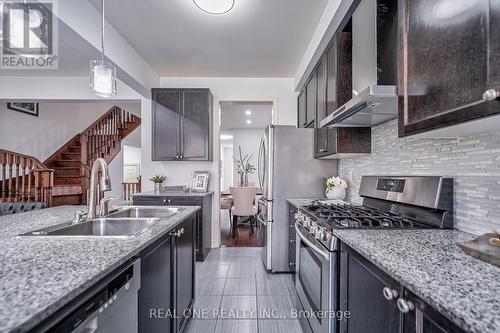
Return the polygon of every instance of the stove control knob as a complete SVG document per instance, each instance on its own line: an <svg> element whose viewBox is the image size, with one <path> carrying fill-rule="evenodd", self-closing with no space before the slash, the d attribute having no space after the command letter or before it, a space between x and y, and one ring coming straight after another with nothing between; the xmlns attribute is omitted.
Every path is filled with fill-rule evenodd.
<svg viewBox="0 0 500 333"><path fill-rule="evenodd" d="M328 239L328 233L327 231L323 231L322 234L322 240L327 241Z"/></svg>
<svg viewBox="0 0 500 333"><path fill-rule="evenodd" d="M309 231L312 233L314 233L316 230L318 226L316 224L310 223L309 227Z"/></svg>
<svg viewBox="0 0 500 333"><path fill-rule="evenodd" d="M317 239L321 239L323 235L323 231L319 228L318 227L314 234L315 238Z"/></svg>
<svg viewBox="0 0 500 333"><path fill-rule="evenodd" d="M309 218L304 218L302 221L304 227L307 228L311 225L311 222Z"/></svg>

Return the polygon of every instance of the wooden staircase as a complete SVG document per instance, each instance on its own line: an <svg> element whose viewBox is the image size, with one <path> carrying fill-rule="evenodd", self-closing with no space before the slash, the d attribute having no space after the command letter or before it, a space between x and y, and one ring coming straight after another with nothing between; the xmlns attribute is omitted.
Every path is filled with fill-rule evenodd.
<svg viewBox="0 0 500 333"><path fill-rule="evenodd" d="M34 157L0 149L0 202L28 202L33 201L42 202L47 206L52 206L52 195L54 170L48 168Z"/></svg>
<svg viewBox="0 0 500 333"><path fill-rule="evenodd" d="M141 122L140 118L116 106L114 106L91 125L84 131L76 135L46 160L43 164L48 168L54 170L54 176L52 194L52 206L79 204L87 204L87 190L89 186L90 172L92 164L97 158L101 157L105 159L109 164L121 150L121 141L129 134L139 126Z"/></svg>

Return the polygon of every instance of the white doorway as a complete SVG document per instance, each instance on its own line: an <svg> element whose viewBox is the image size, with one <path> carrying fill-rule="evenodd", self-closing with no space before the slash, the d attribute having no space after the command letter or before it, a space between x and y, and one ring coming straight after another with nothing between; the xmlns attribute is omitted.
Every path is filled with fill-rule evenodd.
<svg viewBox="0 0 500 333"><path fill-rule="evenodd" d="M219 219L221 246L262 246L262 232L256 222L250 223L243 218L232 219L229 202L233 201L230 192L230 186L241 186L244 179L238 172L237 161L241 156L246 157L250 164L257 168L259 145L266 128L273 123L273 101L220 101L220 126L219 149L220 155L219 164L220 179L218 191L220 202ZM250 187L254 186L259 187L257 169L247 174L247 183Z"/></svg>

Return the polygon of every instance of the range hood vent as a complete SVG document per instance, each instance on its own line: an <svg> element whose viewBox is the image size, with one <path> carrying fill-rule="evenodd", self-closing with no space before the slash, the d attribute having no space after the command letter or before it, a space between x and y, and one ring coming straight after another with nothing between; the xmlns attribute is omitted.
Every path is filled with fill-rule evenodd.
<svg viewBox="0 0 500 333"><path fill-rule="evenodd" d="M352 126L371 127L396 118L398 110L397 105L398 101L397 90L397 86L372 85L367 88L354 97L327 117L320 122L321 127Z"/></svg>
<svg viewBox="0 0 500 333"><path fill-rule="evenodd" d="M352 80L353 98L348 101L321 121L321 127L338 127L347 126L370 127L397 118L398 114L397 75L397 0L375 0L371 1L360 1L352 16Z"/></svg>

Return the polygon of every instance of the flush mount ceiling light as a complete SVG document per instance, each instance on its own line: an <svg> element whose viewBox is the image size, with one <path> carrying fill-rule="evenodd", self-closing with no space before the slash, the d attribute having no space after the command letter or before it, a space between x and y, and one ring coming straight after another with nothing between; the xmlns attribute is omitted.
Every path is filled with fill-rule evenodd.
<svg viewBox="0 0 500 333"><path fill-rule="evenodd" d="M232 10L235 4L235 0L193 0L193 3L202 11L208 14L216 15L220 15L225 14Z"/></svg>
<svg viewBox="0 0 500 333"><path fill-rule="evenodd" d="M252 111L250 110L246 110L245 113L248 117L249 116L252 114Z"/></svg>
<svg viewBox="0 0 500 333"><path fill-rule="evenodd" d="M252 120L248 119L246 120L246 124L252 124Z"/></svg>
<svg viewBox="0 0 500 333"><path fill-rule="evenodd" d="M91 91L95 94L102 97L111 97L116 95L116 68L112 63L105 62L104 58L104 25L105 23L104 0L102 0L102 16L101 39L102 45L101 56L101 60L90 60L90 83Z"/></svg>

